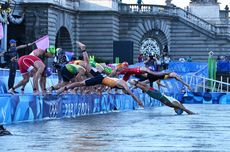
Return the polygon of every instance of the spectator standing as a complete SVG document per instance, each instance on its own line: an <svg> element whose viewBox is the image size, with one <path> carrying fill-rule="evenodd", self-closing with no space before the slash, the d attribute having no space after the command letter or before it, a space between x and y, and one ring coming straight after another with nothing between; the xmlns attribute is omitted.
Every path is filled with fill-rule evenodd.
<svg viewBox="0 0 230 152"><path fill-rule="evenodd" d="M163 57L163 68L164 70L168 69L169 62L171 61L171 60L167 53L164 52Z"/></svg>
<svg viewBox="0 0 230 152"><path fill-rule="evenodd" d="M155 62L156 67L156 71L161 71L162 61L162 60L160 55L158 55L154 58L156 63Z"/></svg>
<svg viewBox="0 0 230 152"><path fill-rule="evenodd" d="M154 68L156 68L155 65L155 59L153 55L149 55L148 59L144 62L146 68L149 68L150 66L154 66Z"/></svg>
<svg viewBox="0 0 230 152"><path fill-rule="evenodd" d="M163 52L168 53L168 45L164 45Z"/></svg>
<svg viewBox="0 0 230 152"><path fill-rule="evenodd" d="M141 62L143 62L143 54L141 54L143 53L139 54L138 59L139 64Z"/></svg>
<svg viewBox="0 0 230 152"><path fill-rule="evenodd" d="M192 62L192 57L190 55L187 59L187 62Z"/></svg>
<svg viewBox="0 0 230 152"><path fill-rule="evenodd" d="M54 67L56 68L58 76L58 83L61 83L62 81L62 77L60 71L60 67L61 67L68 63L67 58L64 51L60 48L57 48L56 50L56 54L54 60Z"/></svg>
<svg viewBox="0 0 230 152"><path fill-rule="evenodd" d="M143 2L141 1L143 0L137 0L138 7L138 11L142 10L141 9L141 6Z"/></svg>
<svg viewBox="0 0 230 152"><path fill-rule="evenodd" d="M17 46L17 41L13 39L12 38L9 42L9 44L10 46L8 51L4 53L4 57L7 65L9 69L8 87L8 89L12 88L14 85L16 73L17 67L17 60L19 55L18 54L18 50L21 49L25 48L32 45L34 43L31 43L24 45Z"/></svg>

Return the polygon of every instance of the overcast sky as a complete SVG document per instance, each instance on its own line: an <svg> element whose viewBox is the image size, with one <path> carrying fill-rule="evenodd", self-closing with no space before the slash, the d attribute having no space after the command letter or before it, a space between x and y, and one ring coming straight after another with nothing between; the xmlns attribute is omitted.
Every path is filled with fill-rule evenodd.
<svg viewBox="0 0 230 152"><path fill-rule="evenodd" d="M182 8L184 8L189 5L190 0L172 0L172 3ZM146 4L156 4L163 5L165 4L165 0L143 0L143 3ZM225 6L228 5L230 6L230 0L219 0L217 1L221 3L220 5L221 9L224 9ZM130 3L134 4L138 1L136 0L122 0L122 2L126 3Z"/></svg>

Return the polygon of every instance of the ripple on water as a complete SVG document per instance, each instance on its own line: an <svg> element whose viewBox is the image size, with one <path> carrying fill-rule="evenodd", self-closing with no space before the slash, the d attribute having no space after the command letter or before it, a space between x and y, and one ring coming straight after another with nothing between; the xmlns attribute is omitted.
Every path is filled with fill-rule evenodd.
<svg viewBox="0 0 230 152"><path fill-rule="evenodd" d="M229 115L230 105L185 105L195 112L199 112L199 115L190 116L185 114L178 116L170 109L166 107L155 108L153 109L131 111L119 113L104 114L80 117L73 119L64 119L48 121L43 121L32 123L24 123L11 125L6 127L15 135L2 137L1 136L0 145L2 147L1 152L7 151L12 152L16 151L22 152L26 151L33 152L42 151L53 152L60 151L65 152L88 151L169 151L173 151L177 152L182 151L223 151L230 152L230 119Z"/></svg>

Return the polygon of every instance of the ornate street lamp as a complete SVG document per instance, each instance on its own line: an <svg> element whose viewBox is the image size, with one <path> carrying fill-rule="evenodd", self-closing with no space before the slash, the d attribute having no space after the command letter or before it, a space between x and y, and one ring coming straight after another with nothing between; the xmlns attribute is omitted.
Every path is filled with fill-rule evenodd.
<svg viewBox="0 0 230 152"><path fill-rule="evenodd" d="M23 21L24 17L24 13L21 18L16 18L13 16L13 12L12 7L16 6L14 5L16 4L13 4L11 0L7 0L7 2L0 4L0 22L2 23L4 32L4 36L1 43L1 51L6 51L7 49L7 26L9 23L9 21L15 24L19 24Z"/></svg>

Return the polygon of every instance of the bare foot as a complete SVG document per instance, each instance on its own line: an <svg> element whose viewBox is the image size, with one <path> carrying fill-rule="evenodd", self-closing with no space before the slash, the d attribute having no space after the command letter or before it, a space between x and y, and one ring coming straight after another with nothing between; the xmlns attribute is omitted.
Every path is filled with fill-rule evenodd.
<svg viewBox="0 0 230 152"><path fill-rule="evenodd" d="M78 41L77 40L77 45L82 49L80 50L85 50L86 49L86 45Z"/></svg>

